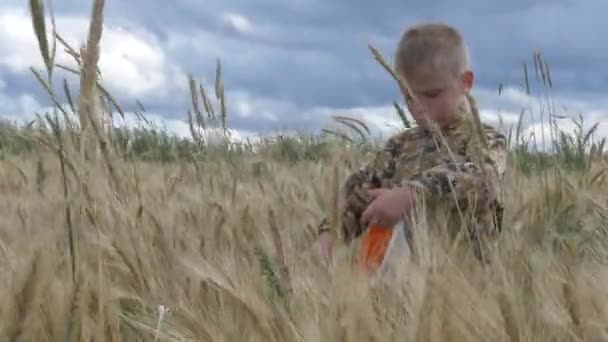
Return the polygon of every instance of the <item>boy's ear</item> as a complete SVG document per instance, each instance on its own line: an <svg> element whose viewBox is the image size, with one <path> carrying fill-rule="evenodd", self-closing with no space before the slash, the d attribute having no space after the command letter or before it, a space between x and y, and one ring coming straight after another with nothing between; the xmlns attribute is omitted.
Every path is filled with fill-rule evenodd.
<svg viewBox="0 0 608 342"><path fill-rule="evenodd" d="M472 89L474 81L474 74L472 71L468 70L464 72L463 77L463 83L465 91L466 92L470 91Z"/></svg>

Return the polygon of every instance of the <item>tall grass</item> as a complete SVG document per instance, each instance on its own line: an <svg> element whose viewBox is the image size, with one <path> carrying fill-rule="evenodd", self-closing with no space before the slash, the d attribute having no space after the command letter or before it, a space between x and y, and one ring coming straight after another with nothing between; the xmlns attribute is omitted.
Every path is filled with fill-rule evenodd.
<svg viewBox="0 0 608 342"><path fill-rule="evenodd" d="M220 108L213 107L209 94L191 77L192 108L189 113L192 139L179 139L160 128L145 124L135 129L101 127L102 105L89 106L96 95L120 108L90 72L100 51L94 52L101 36L93 31L86 47L73 55L84 64L74 74L81 78L81 92L69 111L57 93L47 87L56 109L27 126L1 125L0 198L0 267L5 275L0 282L0 337L9 340L61 341L99 340L124 341L390 341L394 340L523 341L607 340L608 318L605 263L608 252L606 163L602 142L596 143L582 127L574 136L558 133L555 154L540 154L517 134L509 163L504 231L497 247L496 262L489 269L479 266L466 248L453 250L450 241L435 233L442 230L421 217L414 229L416 256L393 283L374 284L350 266L356 246L339 246L329 263L315 258L311 249L314 228L323 217L336 217L338 186L346 176L367 161L377 146L367 140L366 124L336 115L340 128L326 130L327 135L265 138L258 143L208 142L205 132L217 126L228 138L226 123L229 103L223 94L220 63L216 67L218 78L214 92ZM42 1L32 1L32 16L49 76L42 84L51 84L53 65L46 38ZM104 2L95 1L91 31L98 27ZM83 136L92 143L94 152L84 154ZM69 121L70 112L91 125ZM57 33L52 36L69 50ZM398 104L397 113L408 124Z"/></svg>

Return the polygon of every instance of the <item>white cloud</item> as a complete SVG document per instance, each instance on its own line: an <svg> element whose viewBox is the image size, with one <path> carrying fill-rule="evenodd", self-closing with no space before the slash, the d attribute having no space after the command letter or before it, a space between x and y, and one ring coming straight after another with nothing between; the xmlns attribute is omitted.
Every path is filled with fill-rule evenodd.
<svg viewBox="0 0 608 342"><path fill-rule="evenodd" d="M16 96L10 96L0 92L0 117L15 122L19 122L19 123L35 119L35 114L38 113L43 115L52 109L50 107L46 107L39 103L32 94L23 93Z"/></svg>
<svg viewBox="0 0 608 342"><path fill-rule="evenodd" d="M331 116L336 115L344 116L358 119L364 122L372 132L372 135L388 136L397 132L403 125L395 110L395 108L387 105L388 106L365 107L343 108L335 108L319 107L310 111L317 116L326 118L329 120ZM410 116L408 119L413 122Z"/></svg>
<svg viewBox="0 0 608 342"><path fill-rule="evenodd" d="M180 138L190 139L192 137L189 124L185 119L168 119L158 114L146 113L145 118L149 123L158 128L165 128L169 133L174 134ZM136 115L132 113L125 113L125 120L114 118L114 126L125 126L129 128L133 128L138 127L141 123ZM198 132L207 141L217 141L223 134L221 128L208 128L207 130ZM238 142L242 141L247 137L251 135L249 132L229 129L229 141L234 142Z"/></svg>
<svg viewBox="0 0 608 342"><path fill-rule="evenodd" d="M53 108L43 106L30 94L22 94L16 98L10 97L4 94L0 93L0 118L19 124L23 124L35 119L35 112L42 115L52 112ZM164 128L171 134L175 134L177 137L189 139L192 137L189 125L187 121L182 119L168 119L160 115L146 112L145 116L146 120L155 127L160 128ZM124 121L120 116L115 115L113 125L116 127L124 127L133 128L138 127L142 124L134 113L126 112ZM241 142L248 138L253 137L254 133L242 130L237 130L229 129L229 142ZM207 130L199 132L207 142L219 141L223 135L222 130L217 128L211 128ZM77 120L76 116L72 115L71 118ZM63 104L66 109L68 108L67 104ZM60 121L64 118L60 116Z"/></svg>
<svg viewBox="0 0 608 342"><path fill-rule="evenodd" d="M0 56L0 65L6 66L12 70L20 72L25 71L31 66L43 67L42 60L38 51L37 44L31 22L25 9L14 9L10 10L4 9L0 14L0 49L3 53Z"/></svg>
<svg viewBox="0 0 608 342"><path fill-rule="evenodd" d="M538 123L528 126L524 133L527 140L531 147L535 147L539 150L549 151L553 151L553 143L557 141L561 132L562 132L576 139L581 133L584 135L591 129L594 124L588 123L583 123L582 130L573 122L569 120L562 120L557 123L557 132L555 128L553 130L547 125L542 125ZM598 122L597 128L591 136L587 146L590 147L592 143L598 143L603 139L608 139L608 120Z"/></svg>
<svg viewBox="0 0 608 342"><path fill-rule="evenodd" d="M378 134L385 137L395 133L403 127L403 123L397 114L394 106L378 106L376 107L362 107L338 109L326 108L318 108L311 111L320 116L329 118L332 115L338 114L359 119L368 125L372 131L373 135ZM518 113L493 109L480 109L481 120L485 123L491 124L498 127L502 119L502 124L507 127L517 124L519 117ZM407 119L415 126L415 121L404 107Z"/></svg>
<svg viewBox="0 0 608 342"><path fill-rule="evenodd" d="M584 124L582 127L582 133L578 126L571 122L562 121L557 123L557 127L552 130L548 125L544 125L537 123L529 126L523 131L522 136L526 139L528 147L534 150L543 151L551 153L555 152L555 143L559 142L562 133L566 134L571 139L576 142L578 138L587 134L593 125ZM608 139L608 120L597 122L598 126L585 145L587 153L592 145L600 143L604 139Z"/></svg>
<svg viewBox="0 0 608 342"><path fill-rule="evenodd" d="M522 120L522 137L539 150L551 151L553 144L560 132L570 135L576 135L580 129L577 124L581 124L580 120L582 115L582 129L584 133L588 132L593 125L599 124L590 141L599 141L604 138L608 139L608 109L606 109L607 101L593 94L581 94L577 97L571 96L558 96L554 95L549 98L528 95L522 90L514 88L507 88L503 93L504 98L500 99L493 93L481 91L479 97L486 103L489 108L481 110L481 116L491 123L497 124L497 112L499 108L507 108L501 111L506 128L510 126L515 130L522 108L524 113ZM550 118L553 123L553 130L550 124Z"/></svg>
<svg viewBox="0 0 608 342"><path fill-rule="evenodd" d="M522 119L522 133L527 139L534 133L540 146L544 133L546 146L551 146L551 131L548 125L548 119L549 113L563 117L556 120L557 129L568 134L575 134L576 126L573 120L580 121L579 113L583 113L583 129L586 133L594 124L598 123L598 127L593 136L594 141L598 141L604 138L608 139L608 111L597 98L589 98L585 99L565 97L553 98L550 108L541 98L527 95L526 93L515 88L507 88L501 95L500 100L498 94L482 89L477 92L477 98L481 119L485 123L491 124L507 133L510 128L515 129L519 122L522 110L524 108L524 115ZM329 117L334 114L342 114L361 119L384 136L394 133L396 128L402 126L401 122L392 106L378 106L376 107L364 107L337 109L327 108L317 108L311 111L321 116ZM410 121L411 117L404 108ZM543 115L543 122L541 122L541 111Z"/></svg>
<svg viewBox="0 0 608 342"><path fill-rule="evenodd" d="M119 90L126 91L128 96L137 97L147 95L162 96L167 95L168 85L167 67L168 62L160 45L155 39L146 38L119 28L106 31L102 37L101 54L99 65L102 72L102 76L111 87Z"/></svg>
<svg viewBox="0 0 608 342"><path fill-rule="evenodd" d="M112 27L104 26L100 48L101 52L99 64L102 74L102 81L110 89L130 97L157 96L167 96L171 86L184 79L180 74L180 70L168 60L160 43L154 36L144 31L129 31L120 27ZM22 73L27 71L29 67L43 68L44 66L38 47L28 11L24 8L8 9L0 9L0 50L4 52L0 56L0 66L4 65L14 72ZM79 16L68 16L56 15L57 30L62 36L73 48L77 49L85 42L88 29L88 18ZM58 42L56 62L62 64L74 67L76 62L63 51L63 47ZM47 27L49 39L51 35L49 18Z"/></svg>
<svg viewBox="0 0 608 342"><path fill-rule="evenodd" d="M246 17L237 13L227 12L222 15L221 18L225 25L227 25L230 29L234 30L239 33L243 34L247 34L252 32L253 26L250 20Z"/></svg>
<svg viewBox="0 0 608 342"><path fill-rule="evenodd" d="M235 91L233 92L228 92L226 95L231 105L235 107L235 114L241 117L246 118L254 116L258 118L265 119L274 122L279 122L280 113L295 112L298 110L291 102L283 100L255 97L244 91Z"/></svg>

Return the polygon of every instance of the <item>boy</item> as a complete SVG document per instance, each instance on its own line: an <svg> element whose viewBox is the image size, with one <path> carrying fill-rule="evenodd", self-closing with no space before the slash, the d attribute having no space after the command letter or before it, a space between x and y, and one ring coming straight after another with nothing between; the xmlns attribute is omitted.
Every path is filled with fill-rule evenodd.
<svg viewBox="0 0 608 342"><path fill-rule="evenodd" d="M488 251L487 243L492 241L501 229L502 213L502 181L506 166L506 138L489 125L479 125L477 110L469 92L473 84L473 73L469 68L468 52L460 33L449 25L434 23L427 23L412 27L403 34L398 46L395 63L395 72L405 83L406 104L418 126L391 138L371 163L349 177L345 185L345 206L342 212L342 233L346 243L362 235L366 228L372 225L391 227L404 217L417 201L424 201L428 210L447 209L449 213L448 225L453 235L459 230L464 216L466 229L466 235L473 244L474 253L479 259L486 260ZM333 241L328 224L325 220L319 228L318 246L323 256L328 256Z"/></svg>

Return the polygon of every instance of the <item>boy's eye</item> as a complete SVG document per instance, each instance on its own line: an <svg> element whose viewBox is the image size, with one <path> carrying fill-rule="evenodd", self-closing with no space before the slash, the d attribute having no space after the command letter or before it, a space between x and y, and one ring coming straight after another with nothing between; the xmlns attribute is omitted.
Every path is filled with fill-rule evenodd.
<svg viewBox="0 0 608 342"><path fill-rule="evenodd" d="M441 92L442 91L429 91L431 92L426 92L422 94L426 97L433 98L438 96Z"/></svg>

